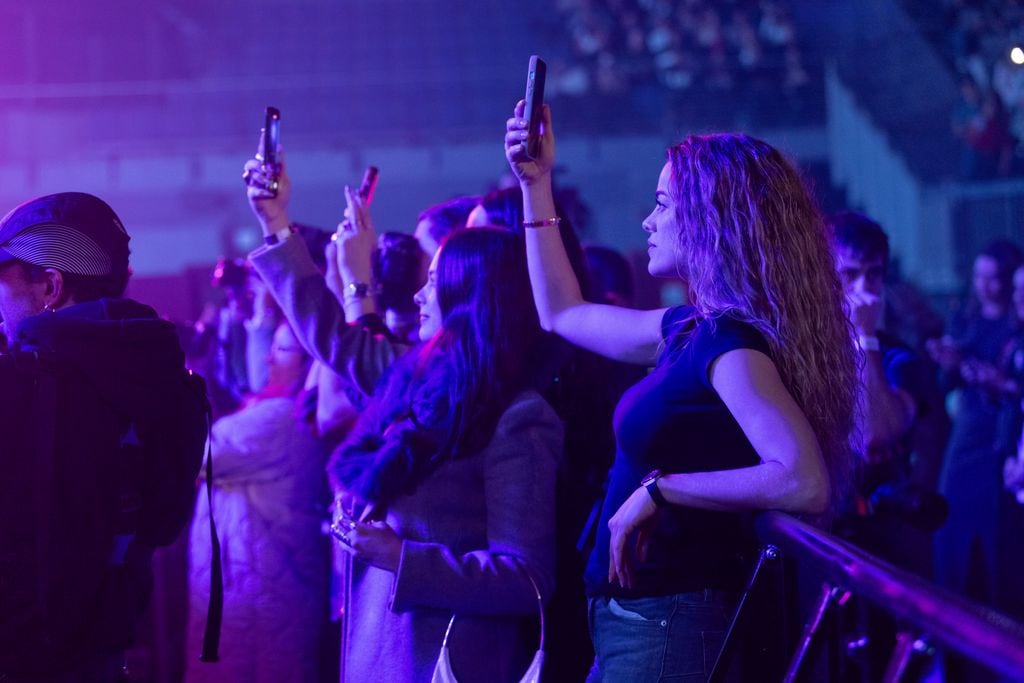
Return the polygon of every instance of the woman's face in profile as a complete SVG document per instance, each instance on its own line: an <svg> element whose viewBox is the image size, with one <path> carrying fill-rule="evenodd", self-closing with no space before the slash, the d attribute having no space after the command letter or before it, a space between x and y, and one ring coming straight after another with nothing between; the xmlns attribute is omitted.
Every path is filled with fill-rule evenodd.
<svg viewBox="0 0 1024 683"><path fill-rule="evenodd" d="M414 295L414 300L419 308L419 337L422 342L431 339L441 329L442 315L437 299L436 282L436 272L438 259L441 252L437 251L430 263L425 285Z"/></svg>
<svg viewBox="0 0 1024 683"><path fill-rule="evenodd" d="M670 193L671 165L667 163L662 168L655 191L655 206L642 225L644 230L648 235L648 271L653 277L680 278L680 270L676 261L679 241L679 228L675 216L675 203Z"/></svg>

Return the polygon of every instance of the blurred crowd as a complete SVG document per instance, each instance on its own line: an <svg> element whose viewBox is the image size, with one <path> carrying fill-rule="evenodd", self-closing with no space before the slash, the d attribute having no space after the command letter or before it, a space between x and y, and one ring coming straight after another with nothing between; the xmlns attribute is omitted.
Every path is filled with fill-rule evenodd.
<svg viewBox="0 0 1024 683"><path fill-rule="evenodd" d="M757 108L758 98L771 101L774 107L788 104L799 109L802 94L813 86L815 76L809 72L788 3L781 0L731 0L727 2L709 2L705 0L559 0L557 22L548 29L568 36L552 43L567 46L562 55L551 55L550 94L574 98L628 95L653 98L656 88L667 94L669 100L698 93L712 98L728 96L732 108Z"/></svg>
<svg viewBox="0 0 1024 683"><path fill-rule="evenodd" d="M961 166L962 176L968 179L983 179L1024 174L1024 52L1015 63L1011 55L1012 48L1024 48L1024 5L1018 2L999 0L942 0L944 48L960 80L960 100L953 117L953 131L965 144Z"/></svg>

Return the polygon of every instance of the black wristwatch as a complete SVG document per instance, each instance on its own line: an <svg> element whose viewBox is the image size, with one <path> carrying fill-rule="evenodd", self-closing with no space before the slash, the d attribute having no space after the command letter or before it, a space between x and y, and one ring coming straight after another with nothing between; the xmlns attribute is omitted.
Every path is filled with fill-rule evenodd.
<svg viewBox="0 0 1024 683"><path fill-rule="evenodd" d="M346 298L361 299L368 297L370 293L370 286L364 282L358 281L346 283L344 290L344 294Z"/></svg>
<svg viewBox="0 0 1024 683"><path fill-rule="evenodd" d="M657 507L663 507L668 505L669 503L660 490L657 483L663 474L660 470L656 469L650 472L642 479L641 484L648 492Z"/></svg>

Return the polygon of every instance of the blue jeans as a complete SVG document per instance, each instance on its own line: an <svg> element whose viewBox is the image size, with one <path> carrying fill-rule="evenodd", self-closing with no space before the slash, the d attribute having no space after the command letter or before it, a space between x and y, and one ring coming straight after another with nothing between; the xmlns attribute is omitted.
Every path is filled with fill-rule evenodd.
<svg viewBox="0 0 1024 683"><path fill-rule="evenodd" d="M663 681L688 682L705 681L712 670L721 647L731 616L732 594L720 591L706 590L697 592L647 598L590 598L588 612L590 632L595 651L595 660L586 683L641 683Z"/></svg>

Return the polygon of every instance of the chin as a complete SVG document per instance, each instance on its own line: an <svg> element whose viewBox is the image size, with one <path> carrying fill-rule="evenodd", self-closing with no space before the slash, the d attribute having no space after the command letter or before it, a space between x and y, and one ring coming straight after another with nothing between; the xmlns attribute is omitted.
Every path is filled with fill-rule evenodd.
<svg viewBox="0 0 1024 683"><path fill-rule="evenodd" d="M670 266L666 268L661 264L656 263L653 259L650 259L647 268L649 274L653 277L661 279L680 279L674 267Z"/></svg>

